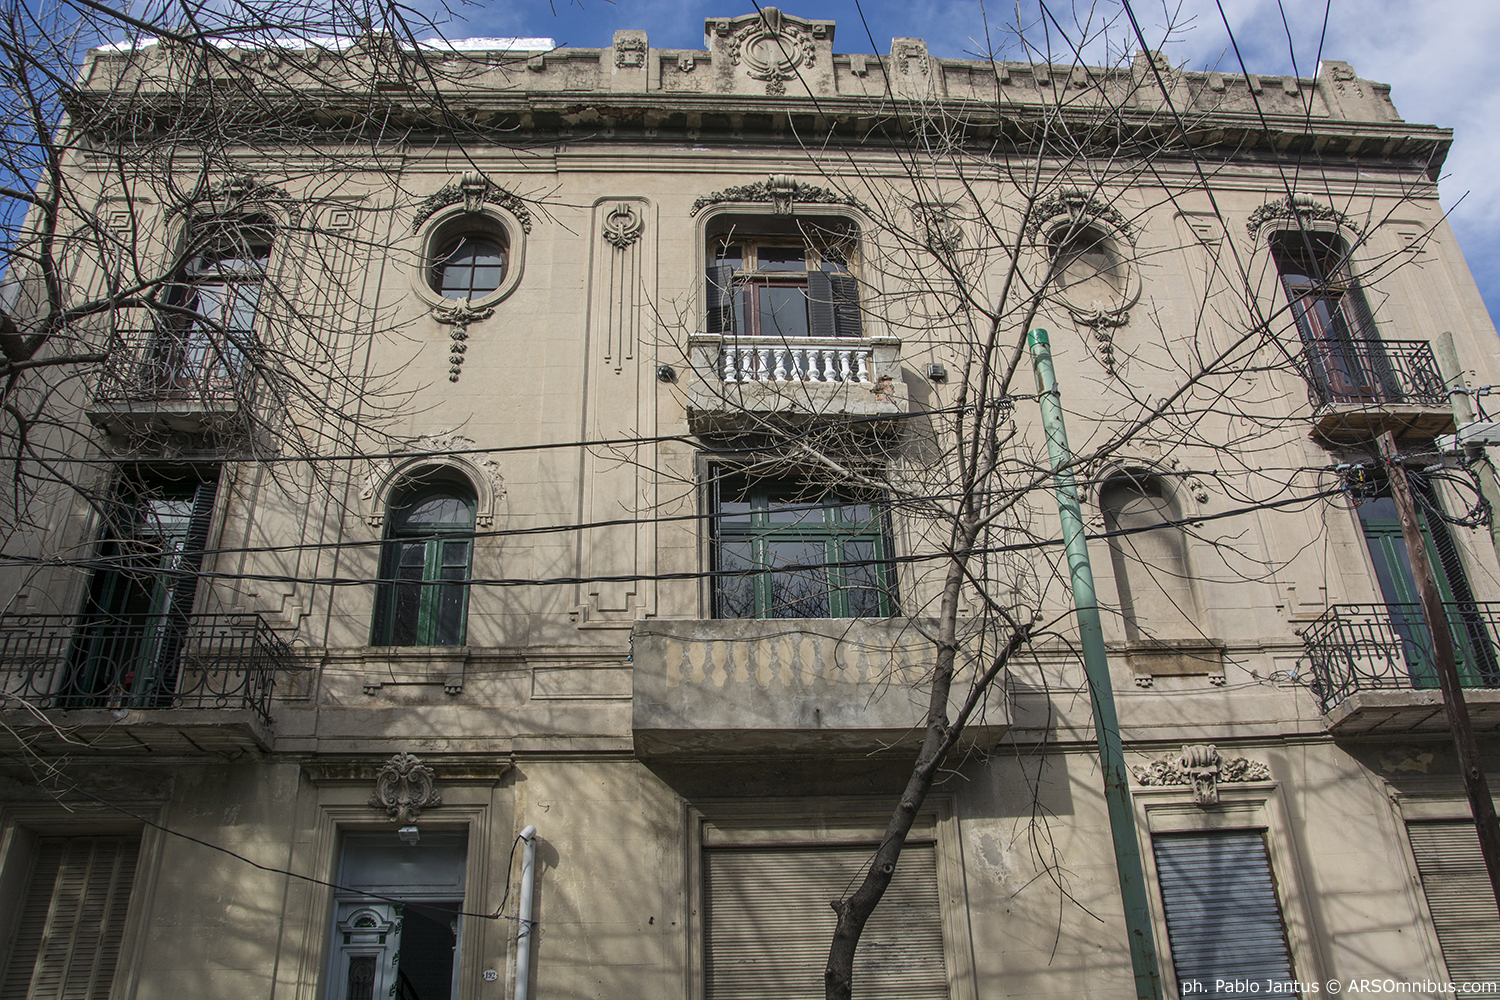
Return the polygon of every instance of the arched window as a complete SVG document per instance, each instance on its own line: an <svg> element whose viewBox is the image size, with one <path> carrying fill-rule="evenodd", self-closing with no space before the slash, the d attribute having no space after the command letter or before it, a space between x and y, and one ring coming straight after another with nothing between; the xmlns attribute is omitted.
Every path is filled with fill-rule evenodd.
<svg viewBox="0 0 1500 1000"><path fill-rule="evenodd" d="M1202 635L1196 624L1198 610L1189 572L1185 534L1178 523L1181 515L1166 485L1157 476L1122 474L1111 477L1103 486L1100 498L1107 530L1113 533L1135 529L1135 533L1112 535L1108 541L1128 640L1134 642L1191 638Z"/></svg>
<svg viewBox="0 0 1500 1000"><path fill-rule="evenodd" d="M404 646L463 646L476 505L474 489L465 481L444 478L412 481L395 492L388 508L386 540L382 554L381 579L385 581L378 597L372 642L377 645Z"/></svg>

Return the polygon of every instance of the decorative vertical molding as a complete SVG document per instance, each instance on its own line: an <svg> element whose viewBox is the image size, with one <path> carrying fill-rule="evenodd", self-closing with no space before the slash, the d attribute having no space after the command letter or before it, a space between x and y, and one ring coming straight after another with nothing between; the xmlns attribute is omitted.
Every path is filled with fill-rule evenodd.
<svg viewBox="0 0 1500 1000"><path fill-rule="evenodd" d="M656 380L648 356L653 349L649 330L655 278L655 236L650 203L638 197L602 199L595 204L590 232L587 336L583 354L585 390L580 438L618 437L624 428L649 438L656 431ZM655 465L654 446L642 445L599 456L586 450L582 456L581 480L589 485L582 499L581 517L584 523L632 518L642 504L649 504ZM581 544L582 575L592 579L629 576L654 560L654 536L649 525L620 525L585 532ZM652 589L648 583L623 581L581 584L576 617L580 624L626 626L653 604Z"/></svg>

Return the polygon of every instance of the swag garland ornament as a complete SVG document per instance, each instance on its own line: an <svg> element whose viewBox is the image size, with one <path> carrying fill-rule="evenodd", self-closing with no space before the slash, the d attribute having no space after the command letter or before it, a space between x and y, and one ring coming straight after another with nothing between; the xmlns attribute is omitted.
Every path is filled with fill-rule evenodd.
<svg viewBox="0 0 1500 1000"><path fill-rule="evenodd" d="M1269 765L1242 757L1222 758L1215 745L1184 745L1179 754L1168 754L1154 760L1147 766L1132 766L1131 770L1140 786L1192 785L1198 806L1216 805L1219 801L1218 782L1248 782L1271 780Z"/></svg>

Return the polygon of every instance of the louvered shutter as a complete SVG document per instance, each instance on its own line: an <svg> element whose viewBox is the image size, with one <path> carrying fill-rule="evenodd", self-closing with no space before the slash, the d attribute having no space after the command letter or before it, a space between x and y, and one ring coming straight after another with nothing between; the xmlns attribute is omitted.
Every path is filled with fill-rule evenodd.
<svg viewBox="0 0 1500 1000"><path fill-rule="evenodd" d="M1433 922L1451 982L1500 981L1500 922L1496 918L1496 903L1472 821L1415 823L1408 824L1408 834Z"/></svg>
<svg viewBox="0 0 1500 1000"><path fill-rule="evenodd" d="M812 337L829 338L836 336L834 295L828 273L820 271L808 272L809 328Z"/></svg>
<svg viewBox="0 0 1500 1000"><path fill-rule="evenodd" d="M194 491L192 513L183 543L183 550L176 568L176 579L172 581L168 606L155 672L156 682L152 700L146 704L161 707L169 707L176 691L181 658L190 626L190 616L194 605L210 529L217 488L217 478L198 484Z"/></svg>
<svg viewBox="0 0 1500 1000"><path fill-rule="evenodd" d="M1259 980L1265 993L1267 980L1285 984L1295 979L1264 837L1260 831L1217 831L1204 833L1158 834L1152 839L1173 964L1180 991L1203 995L1243 996L1243 991L1217 993L1216 981Z"/></svg>
<svg viewBox="0 0 1500 1000"><path fill-rule="evenodd" d="M836 920L829 902L855 889L874 850L872 846L829 848L717 848L704 850L705 1000L823 1000L823 974ZM864 930L855 958L853 996L858 999L937 1000L948 996L933 845L911 844L903 850L890 886Z"/></svg>
<svg viewBox="0 0 1500 1000"><path fill-rule="evenodd" d="M707 268L706 281L707 333L734 334L735 320L733 305L733 296L734 268L730 265L712 265Z"/></svg>
<svg viewBox="0 0 1500 1000"><path fill-rule="evenodd" d="M43 838L38 842L33 869L22 904L21 923L0 990L0 1000L107 1000L117 964L140 841L134 837Z"/></svg>
<svg viewBox="0 0 1500 1000"><path fill-rule="evenodd" d="M862 316L859 303L859 285L853 274L829 274L834 307L836 335L846 337L862 337Z"/></svg>

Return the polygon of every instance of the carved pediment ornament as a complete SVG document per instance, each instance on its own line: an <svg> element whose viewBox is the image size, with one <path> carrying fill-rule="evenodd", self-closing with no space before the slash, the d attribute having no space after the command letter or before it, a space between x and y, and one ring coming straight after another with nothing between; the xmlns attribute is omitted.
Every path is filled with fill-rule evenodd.
<svg viewBox="0 0 1500 1000"><path fill-rule="evenodd" d="M1034 243L1045 240L1063 223L1079 225L1089 223L1101 223L1114 230L1128 242L1133 243L1135 238L1132 227L1123 214L1099 198L1080 191L1061 191L1042 199L1034 204L1025 231L1028 240Z"/></svg>
<svg viewBox="0 0 1500 1000"><path fill-rule="evenodd" d="M794 203L831 204L862 207L857 199L833 190L797 181L786 175L770 175L766 181L723 189L698 198L693 204L690 214L695 216L703 209L714 204L738 202L770 202L776 214L791 215Z"/></svg>
<svg viewBox="0 0 1500 1000"><path fill-rule="evenodd" d="M642 235L644 223L639 213L626 203L621 203L616 205L606 217L602 226L604 238L617 249L624 250L633 244Z"/></svg>
<svg viewBox="0 0 1500 1000"><path fill-rule="evenodd" d="M647 58L647 42L646 38L635 36L620 39L614 46L615 54L615 64L617 68L636 68L644 66Z"/></svg>
<svg viewBox="0 0 1500 1000"><path fill-rule="evenodd" d="M427 220L438 211L450 205L463 203L467 212L479 212L485 203L497 205L505 209L515 216L525 233L531 233L531 215L520 198L474 171L466 171L456 180L444 186L419 204L412 225L413 233L419 232Z"/></svg>
<svg viewBox="0 0 1500 1000"><path fill-rule="evenodd" d="M1214 745L1185 745L1179 754L1168 754L1154 760L1146 767L1134 766L1130 769L1141 786L1192 785L1197 805L1206 806L1218 804L1218 783L1223 782L1246 782L1270 780L1271 774L1268 765L1244 757L1222 758Z"/></svg>
<svg viewBox="0 0 1500 1000"><path fill-rule="evenodd" d="M385 459L372 463L359 497L368 504L366 519L371 528L382 528L389 492L407 477L433 465L449 465L458 468L476 487L479 503L476 512L476 528L487 529L492 526L496 507L505 499L506 491L499 464L487 456L472 453L478 447L476 442L460 434L445 430L433 434L420 436L400 450L413 453L410 458Z"/></svg>
<svg viewBox="0 0 1500 1000"><path fill-rule="evenodd" d="M403 752L395 755L381 768L376 777L375 790L369 801L370 806L383 809L392 821L403 826L415 824L423 809L441 806L441 795L436 791L434 774L431 768L423 764L413 755Z"/></svg>
<svg viewBox="0 0 1500 1000"><path fill-rule="evenodd" d="M744 64L750 78L767 82L767 93L776 96L784 95L786 81L795 77L800 65L812 66L814 59L814 36L827 33L825 27L784 15L777 7L763 7L758 16L751 16L730 38L726 51L731 64Z"/></svg>
<svg viewBox="0 0 1500 1000"><path fill-rule="evenodd" d="M1247 229L1252 238L1258 237L1263 227L1269 222L1282 222L1295 227L1302 223L1312 221L1330 222L1358 234L1363 232L1362 228L1336 209L1303 196L1289 196L1262 205L1252 212L1247 222Z"/></svg>

